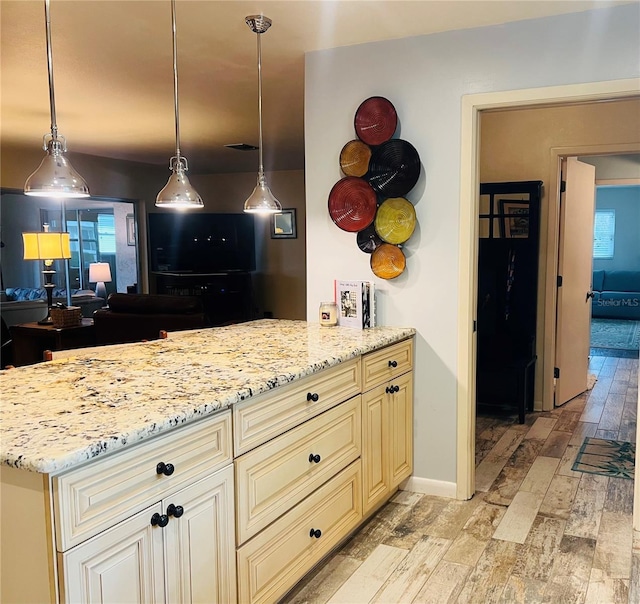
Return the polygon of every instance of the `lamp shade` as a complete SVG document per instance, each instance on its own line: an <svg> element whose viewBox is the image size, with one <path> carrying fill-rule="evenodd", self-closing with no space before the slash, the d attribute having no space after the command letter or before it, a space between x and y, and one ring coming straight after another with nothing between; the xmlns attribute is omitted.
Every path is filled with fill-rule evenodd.
<svg viewBox="0 0 640 604"><path fill-rule="evenodd" d="M28 178L24 187L25 195L54 198L85 198L90 196L88 187L81 175L74 169L64 154L64 148L59 140L50 140L47 147L47 152L40 165Z"/></svg>
<svg viewBox="0 0 640 604"><path fill-rule="evenodd" d="M264 180L258 179L258 182L252 193L245 202L244 207L244 212L251 213L261 213L265 214L274 213L279 213L282 211L282 207L280 203L274 196Z"/></svg>
<svg viewBox="0 0 640 604"><path fill-rule="evenodd" d="M109 264L105 262L98 263L89 263L89 282L111 282L112 280L110 268Z"/></svg>
<svg viewBox="0 0 640 604"><path fill-rule="evenodd" d="M67 259L71 258L70 239L69 233L62 232L40 232L28 233L23 233L24 255L24 260L46 260Z"/></svg>

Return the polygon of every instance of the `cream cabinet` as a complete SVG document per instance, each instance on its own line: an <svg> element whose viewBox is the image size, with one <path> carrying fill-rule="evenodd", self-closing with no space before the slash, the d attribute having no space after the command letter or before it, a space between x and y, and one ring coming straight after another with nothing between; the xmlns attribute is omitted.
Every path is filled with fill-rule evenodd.
<svg viewBox="0 0 640 604"><path fill-rule="evenodd" d="M62 600L66 602L90 602L103 604L125 602L151 603L156 602L207 602L224 604L235 601L235 575L233 529L233 468L229 466L165 499L64 553L59 555L59 566L64 579L62 583Z"/></svg>
<svg viewBox="0 0 640 604"><path fill-rule="evenodd" d="M413 340L407 340L324 371L271 393L246 401L234 408L234 427L236 490L238 600L241 604L277 602L320 560L362 523L363 518L385 502L412 470Z"/></svg>
<svg viewBox="0 0 640 604"><path fill-rule="evenodd" d="M386 501L404 479L411 475L413 451L413 403L412 340L408 340L368 355L363 358L363 382L369 388L362 396L363 450L362 454L363 476L363 513L365 517Z"/></svg>
<svg viewBox="0 0 640 604"><path fill-rule="evenodd" d="M30 602L109 603L134 602L156 603L218 602L226 604L236 600L234 481L232 458L231 413L225 411L54 476L41 475L2 468L2 551L13 551L16 560L3 565L1 601ZM33 585L29 575L33 573L39 577Z"/></svg>

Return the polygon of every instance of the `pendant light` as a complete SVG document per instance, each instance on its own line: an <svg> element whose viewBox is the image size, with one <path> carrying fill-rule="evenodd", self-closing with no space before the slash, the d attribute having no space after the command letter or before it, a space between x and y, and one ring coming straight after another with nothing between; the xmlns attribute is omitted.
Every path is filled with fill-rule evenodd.
<svg viewBox="0 0 640 604"><path fill-rule="evenodd" d="M47 61L49 88L51 127L51 132L43 136L43 149L47 152L39 166L28 178L24 187L24 193L29 196L36 196L54 198L85 198L90 196L88 187L85 181L73 167L65 156L66 150L66 139L58 131L56 116L50 22L50 0L45 0L45 16L46 38Z"/></svg>
<svg viewBox="0 0 640 604"><path fill-rule="evenodd" d="M253 32L257 34L257 55L258 77L258 100L259 122L259 168L256 186L244 205L244 212L251 213L261 213L266 214L282 212L282 207L280 203L274 196L268 186L265 178L263 164L262 110L262 86L261 53L261 35L267 31L273 22L270 19L262 15L252 15L245 18L245 22Z"/></svg>
<svg viewBox="0 0 640 604"><path fill-rule="evenodd" d="M180 136L178 90L177 52L176 29L176 19L175 0L171 0L172 16L173 60L175 129L176 151L170 161L169 168L172 172L167 183L157 196L155 206L164 208L195 209L204 207L203 200L190 183L186 173L188 169L187 159L181 155L180 146Z"/></svg>

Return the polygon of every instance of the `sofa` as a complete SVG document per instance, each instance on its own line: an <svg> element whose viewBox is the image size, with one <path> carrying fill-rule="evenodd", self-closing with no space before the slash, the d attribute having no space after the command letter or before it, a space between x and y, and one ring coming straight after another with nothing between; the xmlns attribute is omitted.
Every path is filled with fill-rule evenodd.
<svg viewBox="0 0 640 604"><path fill-rule="evenodd" d="M195 296L184 296L114 293L109 295L106 308L97 310L93 313L96 344L100 345L133 342L158 339L161 331L176 331L206 327L208 323L201 299Z"/></svg>
<svg viewBox="0 0 640 604"><path fill-rule="evenodd" d="M593 296L592 303L592 318L628 319L640 320L640 271L624 270L594 270L592 285Z"/></svg>
<svg viewBox="0 0 640 604"><path fill-rule="evenodd" d="M47 301L46 290L42 288L9 287L4 290L0 297L0 313L8 326L38 321L46 317L47 313ZM71 295L72 305L81 307L83 317L92 317L94 311L105 305L105 300L101 297L97 297L94 291L89 290L71 289ZM65 288L53 288L53 302L67 302L67 296Z"/></svg>

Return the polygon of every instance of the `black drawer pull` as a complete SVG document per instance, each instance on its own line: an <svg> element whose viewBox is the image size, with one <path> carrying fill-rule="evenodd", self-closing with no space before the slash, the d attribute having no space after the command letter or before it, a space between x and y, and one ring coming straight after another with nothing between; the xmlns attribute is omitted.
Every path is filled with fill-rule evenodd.
<svg viewBox="0 0 640 604"><path fill-rule="evenodd" d="M311 453L308 458L310 463L318 463L321 461L321 457L319 454L315 454L315 455Z"/></svg>
<svg viewBox="0 0 640 604"><path fill-rule="evenodd" d="M399 363L395 360L392 360L388 361L388 366L391 367L396 368L398 364Z"/></svg>
<svg viewBox="0 0 640 604"><path fill-rule="evenodd" d="M166 476L172 475L175 469L174 465L170 463L159 462L156 467L157 474L163 474Z"/></svg>
<svg viewBox="0 0 640 604"><path fill-rule="evenodd" d="M166 527L169 521L169 517L166 515L161 515L158 513L154 513L151 519L151 525L153 526Z"/></svg>
<svg viewBox="0 0 640 604"><path fill-rule="evenodd" d="M391 386L385 388L386 393L391 394L399 392L400 388L399 386L395 385L391 385Z"/></svg>
<svg viewBox="0 0 640 604"><path fill-rule="evenodd" d="M317 539L321 537L322 533L320 529L315 529L311 528L309 535L312 538L317 538Z"/></svg>
<svg viewBox="0 0 640 604"><path fill-rule="evenodd" d="M173 516L177 518L181 517L184 513L184 509L181 505L175 506L174 504L170 504L167 508L167 515L169 516Z"/></svg>
<svg viewBox="0 0 640 604"><path fill-rule="evenodd" d="M311 401L316 402L319 400L319 395L316 393L307 392L307 401Z"/></svg>

